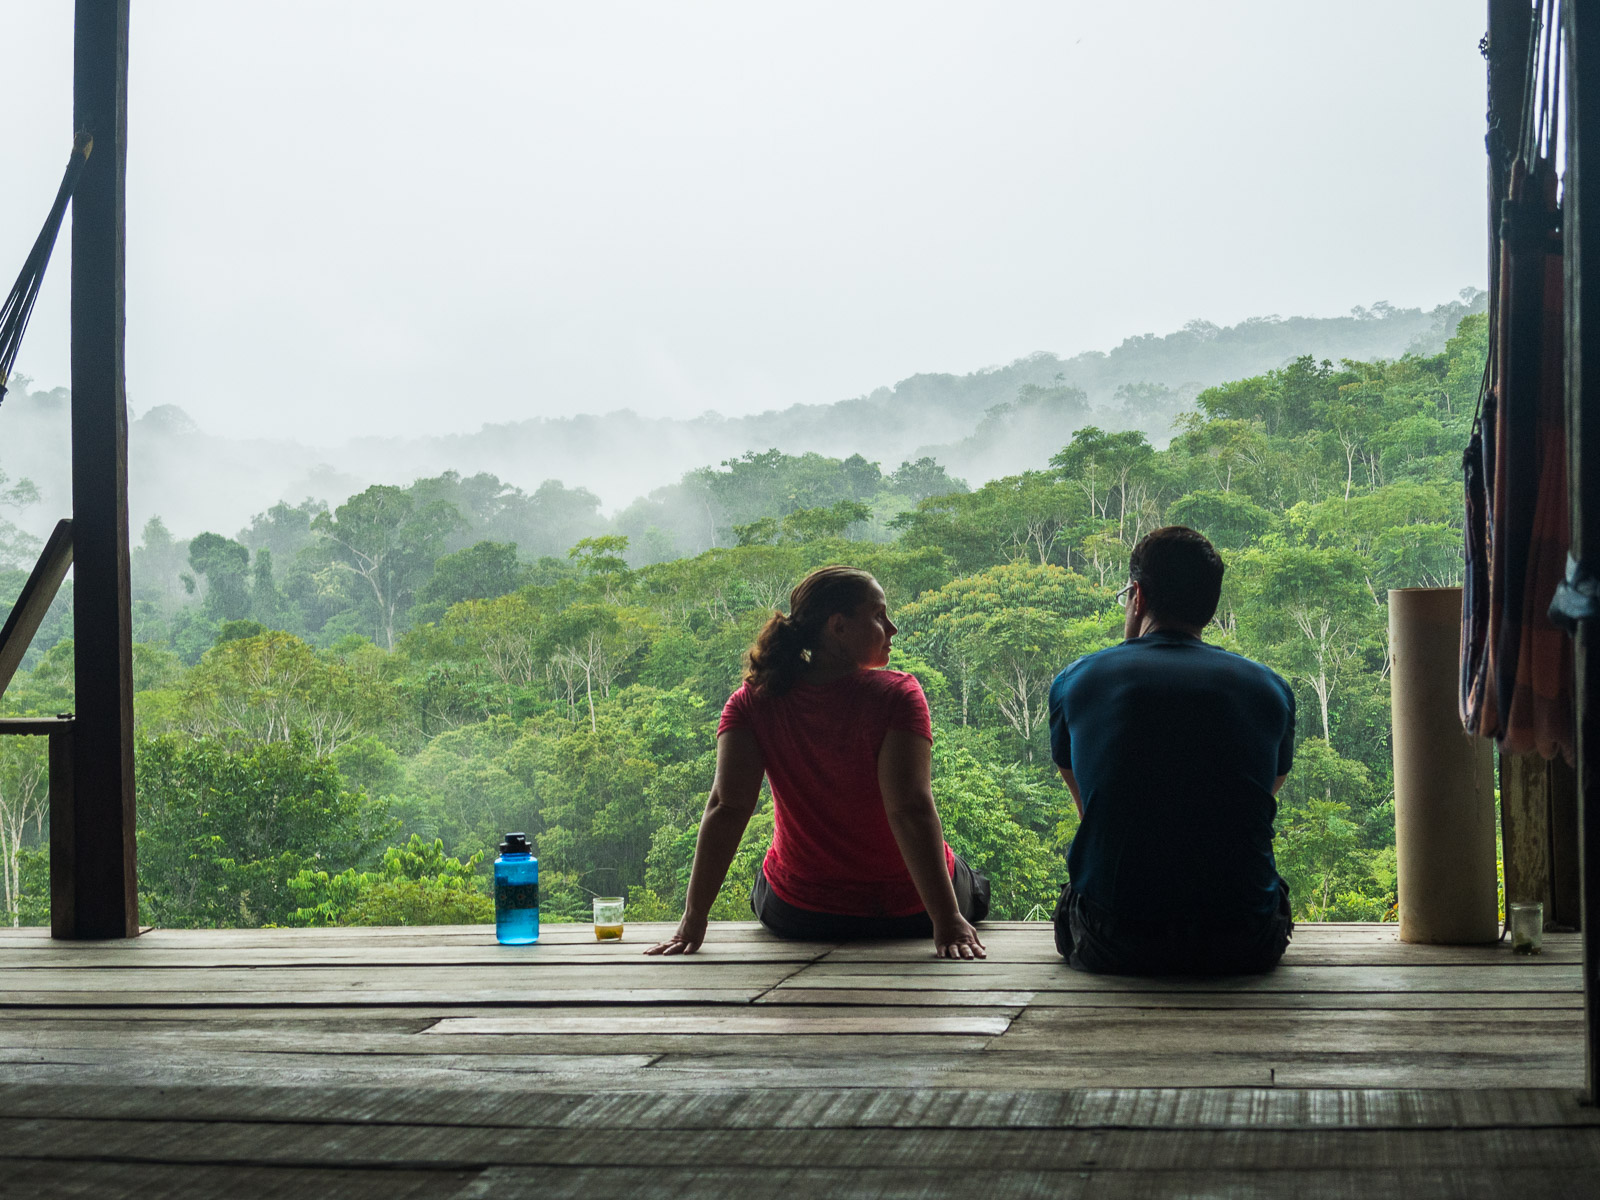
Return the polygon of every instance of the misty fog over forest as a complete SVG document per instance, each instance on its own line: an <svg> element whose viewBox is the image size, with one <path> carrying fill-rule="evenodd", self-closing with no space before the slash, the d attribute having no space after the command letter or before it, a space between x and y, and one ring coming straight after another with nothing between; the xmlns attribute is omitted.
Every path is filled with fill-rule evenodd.
<svg viewBox="0 0 1600 1200"><path fill-rule="evenodd" d="M373 483L403 485L450 469L468 475L485 472L530 494L548 482L593 494L576 500L592 515L614 519L656 489L675 483L686 473L752 451L814 452L840 458L859 454L891 471L901 462L933 457L954 476L974 485L1036 466L1036 447L1064 443L1082 424L1143 431L1154 446L1166 445L1176 419L1205 387L1280 367L1297 355L1361 361L1438 353L1462 316L1483 307L1482 290L1464 288L1460 297L1425 311L1374 303L1341 318L1262 317L1224 328L1197 318L1175 333L1129 337L1110 350L1062 358L1047 351L961 376L920 374L856 397L734 418L710 413L691 419L651 416L648 402L639 409L509 422L451 436L426 438L377 433L336 446L319 445L316 429L286 430L280 438L243 439L211 433L174 405L130 406L130 514L135 528L158 516L175 536L188 537L208 529L234 533L276 502L333 504ZM33 391L22 376L4 403L7 436L0 440L0 472L38 486L39 502L0 515L37 538L71 508L66 390ZM553 530L550 543L522 544L533 555L566 551Z"/></svg>

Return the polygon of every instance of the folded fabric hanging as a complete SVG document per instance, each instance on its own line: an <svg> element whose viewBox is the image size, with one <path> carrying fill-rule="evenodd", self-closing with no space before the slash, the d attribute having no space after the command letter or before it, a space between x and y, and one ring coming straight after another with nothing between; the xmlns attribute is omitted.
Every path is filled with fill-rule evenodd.
<svg viewBox="0 0 1600 1200"><path fill-rule="evenodd" d="M1523 125L1499 227L1500 272L1491 351L1480 419L1466 453L1467 575L1463 609L1461 706L1468 731L1497 738L1503 752L1574 756L1573 667L1571 639L1549 619L1548 608L1565 571L1569 534L1565 399L1565 330L1561 223L1554 152L1559 93L1558 18L1554 0L1535 7Z"/></svg>
<svg viewBox="0 0 1600 1200"><path fill-rule="evenodd" d="M92 149L93 139L81 132L77 137L53 205L12 289L0 309L0 402L4 399L15 360L41 285L69 201Z"/></svg>

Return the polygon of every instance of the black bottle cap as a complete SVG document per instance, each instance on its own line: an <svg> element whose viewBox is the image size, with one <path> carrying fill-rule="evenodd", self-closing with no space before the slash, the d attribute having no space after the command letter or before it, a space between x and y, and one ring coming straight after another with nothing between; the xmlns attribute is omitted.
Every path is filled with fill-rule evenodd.
<svg viewBox="0 0 1600 1200"><path fill-rule="evenodd" d="M525 834L521 832L513 832L505 835L505 839L500 845L499 850L500 854L531 854L531 848Z"/></svg>

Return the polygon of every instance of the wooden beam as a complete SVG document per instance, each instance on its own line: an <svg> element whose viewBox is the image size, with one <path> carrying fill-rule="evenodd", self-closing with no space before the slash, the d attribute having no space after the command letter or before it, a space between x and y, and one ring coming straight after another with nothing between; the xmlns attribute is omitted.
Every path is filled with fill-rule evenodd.
<svg viewBox="0 0 1600 1200"><path fill-rule="evenodd" d="M1596 314L1585 320L1584 298L1591 294L1600 297L1600 13L1575 2L1562 5L1566 84L1566 166L1563 207L1565 254L1567 408L1571 507L1571 555L1590 575L1600 568L1600 299ZM1586 1090L1591 1104L1600 1098L1600 631L1590 619L1577 622L1575 647L1578 766L1577 797L1582 898L1586 1024ZM1594 162L1594 187L1586 187L1580 172ZM1583 235L1596 231L1596 246L1587 248Z"/></svg>
<svg viewBox="0 0 1600 1200"><path fill-rule="evenodd" d="M61 775L72 796L59 816L69 827L52 831L67 850L63 858L52 853L52 934L61 938L111 938L137 935L130 589L127 496L127 422L124 389L124 261L128 0L76 0L74 47L74 125L94 138L94 148L74 195L72 232L71 346L73 502L75 558L75 728L70 740L70 769L52 762L52 788Z"/></svg>
<svg viewBox="0 0 1600 1200"><path fill-rule="evenodd" d="M74 721L73 716L64 714L56 717L26 718L0 718L0 736L54 736L60 733L70 731Z"/></svg>
<svg viewBox="0 0 1600 1200"><path fill-rule="evenodd" d="M52 532L0 632L0 696L6 690L49 609L72 562L71 520L61 520Z"/></svg>
<svg viewBox="0 0 1600 1200"><path fill-rule="evenodd" d="M1527 70L1531 10L1530 0L1489 0L1486 44L1488 98L1486 147L1488 154L1488 306L1491 330L1497 326L1500 257L1499 230L1501 203L1509 193L1510 172L1517 145Z"/></svg>

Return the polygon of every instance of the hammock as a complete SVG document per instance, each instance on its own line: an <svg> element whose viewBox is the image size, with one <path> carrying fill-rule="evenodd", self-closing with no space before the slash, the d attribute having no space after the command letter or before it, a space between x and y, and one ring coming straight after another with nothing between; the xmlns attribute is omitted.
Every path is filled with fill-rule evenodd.
<svg viewBox="0 0 1600 1200"><path fill-rule="evenodd" d="M4 399L14 363L33 308L69 201L94 144L87 133L79 133L53 205L12 289L0 309L0 402Z"/></svg>
<svg viewBox="0 0 1600 1200"><path fill-rule="evenodd" d="M1570 535L1566 455L1562 233L1555 158L1561 90L1559 0L1541 0L1529 10L1532 27L1520 133L1499 229L1499 292L1485 387L1480 391L1480 409L1466 456L1467 569L1464 596L1461 696L1463 721L1469 731L1498 739L1502 753L1562 754L1570 763L1575 750L1572 642L1549 617L1550 602L1563 578Z"/></svg>

